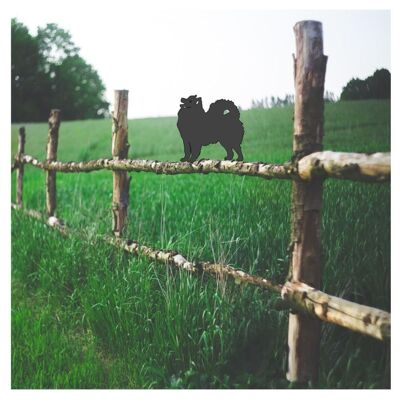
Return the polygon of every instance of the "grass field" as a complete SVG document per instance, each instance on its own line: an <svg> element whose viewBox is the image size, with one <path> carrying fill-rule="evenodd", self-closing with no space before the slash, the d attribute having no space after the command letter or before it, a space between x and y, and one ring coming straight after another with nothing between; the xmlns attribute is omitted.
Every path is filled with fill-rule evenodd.
<svg viewBox="0 0 400 400"><path fill-rule="evenodd" d="M231 282L195 276L124 254L100 241L97 235L111 232L112 175L108 170L89 174L57 174L58 215L71 226L84 232L87 239L64 237L17 212L12 212L12 388L290 388L285 378L285 368L288 312L276 309L276 296L256 288L238 286ZM290 229L290 182L226 175L192 175L162 176L146 173L132 173L127 237L160 248L177 250L192 260L222 261L252 273L284 281L288 268L287 248ZM357 302L390 311L390 184L371 184L329 180L325 183L323 217L324 291ZM321 346L320 388L390 388L390 345L325 323ZM373 152L390 150L390 101L360 101L327 104L325 114L325 149L340 151ZM243 152L246 161L284 162L291 158L293 108L242 111L245 129ZM184 152L176 126L176 118L129 120L130 158L178 161ZM111 124L109 120L62 122L60 134L58 157L64 161L111 157ZM27 166L25 170L24 206L45 211L44 172ZM27 124L26 152L41 159L45 156L47 124ZM204 148L200 158L221 159L226 155L220 145ZM12 129L12 155L16 152L17 124Z"/></svg>

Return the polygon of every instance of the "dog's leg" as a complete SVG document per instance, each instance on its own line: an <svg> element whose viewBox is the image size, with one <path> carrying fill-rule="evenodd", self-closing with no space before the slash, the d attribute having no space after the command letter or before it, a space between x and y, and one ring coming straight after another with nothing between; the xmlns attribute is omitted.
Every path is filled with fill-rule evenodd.
<svg viewBox="0 0 400 400"><path fill-rule="evenodd" d="M243 156L241 148L241 145L239 144L235 146L234 145L234 150L235 150L238 156L237 161L243 161Z"/></svg>
<svg viewBox="0 0 400 400"><path fill-rule="evenodd" d="M232 160L234 155L232 148L232 147L223 143L220 144L223 146L227 153L227 157L226 155L225 160Z"/></svg>
<svg viewBox="0 0 400 400"><path fill-rule="evenodd" d="M201 145L196 145L198 144L194 145L193 144L191 151L192 149L192 155L191 153L190 160L188 161L192 162L197 161L195 160L199 157L201 150Z"/></svg>
<svg viewBox="0 0 400 400"><path fill-rule="evenodd" d="M189 142L182 139L183 140L184 148L184 157L179 160L182 161L189 161L190 157L190 153L191 153L190 149L190 145Z"/></svg>

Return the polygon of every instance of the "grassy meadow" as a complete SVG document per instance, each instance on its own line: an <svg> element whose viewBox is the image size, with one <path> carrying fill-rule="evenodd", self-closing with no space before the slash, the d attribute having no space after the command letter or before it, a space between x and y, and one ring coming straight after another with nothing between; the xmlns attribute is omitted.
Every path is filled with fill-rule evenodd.
<svg viewBox="0 0 400 400"><path fill-rule="evenodd" d="M285 378L288 312L276 308L277 296L260 289L174 270L164 265L125 254L103 243L97 235L111 232L112 173L106 170L87 174L57 174L57 215L70 226L83 232L86 238L62 235L18 212L12 211L12 388L292 388ZM126 237L160 248L177 250L191 259L225 262L249 272L284 282L288 267L287 249L290 229L290 182L220 174L167 176L148 173L131 173L129 221ZM328 179L325 183L323 214L323 291L390 312L390 184L369 184ZM382 343L333 325L323 324L319 388L390 388L390 343ZM337 151L373 152L390 150L390 101L359 101L326 104L324 148ZM240 116L245 128L243 152L246 161L284 162L291 158L293 107L243 111ZM130 158L178 161L184 153L175 117L129 120ZM111 157L111 120L61 122L58 157L62 162ZM24 184L24 206L45 211L44 172L26 165ZM44 160L48 128L46 123L26 123L26 153ZM203 148L201 158L223 159L225 152L219 144ZM16 150L18 125L12 125L12 156ZM15 197L15 178L13 173L12 201Z"/></svg>

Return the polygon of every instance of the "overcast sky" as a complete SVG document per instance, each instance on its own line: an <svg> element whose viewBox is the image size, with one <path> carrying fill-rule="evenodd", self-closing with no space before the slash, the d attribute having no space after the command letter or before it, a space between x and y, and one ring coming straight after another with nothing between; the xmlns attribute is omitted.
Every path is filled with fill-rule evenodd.
<svg viewBox="0 0 400 400"><path fill-rule="evenodd" d="M107 99L112 103L114 89L129 89L129 118L177 114L180 98L193 94L201 95L205 106L219 98L227 98L244 108L249 108L251 100L273 95L282 96L287 93L293 93L293 65L294 41L293 26L298 21L306 19L320 20L323 24L324 40L324 53L329 56L325 88L338 96L346 82L353 77L365 78L379 68L390 68L390 11L291 11L254 10L242 11L217 11L180 10L156 11L144 10L132 12L128 7L119 7L119 17L111 12L113 2L93 10L92 18L87 19L87 13L80 13L73 7L63 7L62 11L55 6L42 8L40 13L34 11L36 1L15 9L14 16L27 25L34 35L37 27L52 22L71 32L74 41L81 49L81 55L97 69L107 88Z"/></svg>

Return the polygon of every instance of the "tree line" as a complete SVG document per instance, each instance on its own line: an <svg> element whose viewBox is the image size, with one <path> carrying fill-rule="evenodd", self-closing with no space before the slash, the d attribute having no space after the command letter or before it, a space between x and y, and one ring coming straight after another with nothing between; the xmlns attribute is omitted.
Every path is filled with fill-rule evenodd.
<svg viewBox="0 0 400 400"><path fill-rule="evenodd" d="M261 99L252 99L251 105L250 109L261 109L259 108L266 109L270 108L283 107L293 105L295 100L293 94L287 94L283 97L275 96L265 97ZM326 91L324 95L324 102L333 102L337 101L337 97L332 93L334 92Z"/></svg>
<svg viewBox="0 0 400 400"><path fill-rule="evenodd" d="M11 26L11 89L12 93L11 106L12 122L35 121L42 121L48 118L49 110L53 108L61 109L64 120L96 118L103 118L109 115L109 104L104 98L105 87L97 71L80 56L79 49L74 43L69 32L59 27L55 24L48 24L43 27L39 27L36 35L31 35L27 27L16 19L12 19Z"/></svg>
<svg viewBox="0 0 400 400"><path fill-rule="evenodd" d="M386 69L379 69L374 72L374 74L363 80L356 78L351 79L343 89L339 100L350 100L373 99L390 99L391 95L391 73Z"/></svg>
<svg viewBox="0 0 400 400"><path fill-rule="evenodd" d="M326 91L324 94L324 102L335 102L339 100L343 101L350 100L384 99L390 99L391 95L391 73L386 69L378 69L370 76L363 80L358 78L351 79L342 90L340 97L336 97L334 93L330 91ZM294 95L290 94L286 94L284 97L274 96L267 97L260 99L253 99L251 105L250 109L283 107L294 104Z"/></svg>

